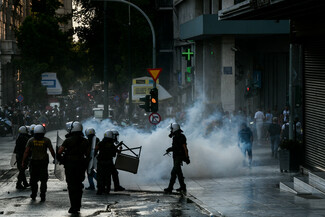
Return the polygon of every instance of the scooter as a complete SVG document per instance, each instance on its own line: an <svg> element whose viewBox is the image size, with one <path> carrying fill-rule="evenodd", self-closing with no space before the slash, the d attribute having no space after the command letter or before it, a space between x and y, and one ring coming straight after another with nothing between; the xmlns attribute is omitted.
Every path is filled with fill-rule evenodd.
<svg viewBox="0 0 325 217"><path fill-rule="evenodd" d="M0 118L0 136L4 137L5 136L8 134L12 134L12 124L10 120L6 118Z"/></svg>

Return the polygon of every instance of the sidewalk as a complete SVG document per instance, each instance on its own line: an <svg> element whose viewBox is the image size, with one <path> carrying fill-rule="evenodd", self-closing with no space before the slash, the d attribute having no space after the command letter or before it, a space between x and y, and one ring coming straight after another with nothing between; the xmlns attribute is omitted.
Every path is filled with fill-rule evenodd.
<svg viewBox="0 0 325 217"><path fill-rule="evenodd" d="M195 198L195 201L203 207L212 212L214 216L222 215L231 217L256 216L291 216L298 217L325 216L325 199L308 199L286 192L280 192L279 185L280 181L292 181L292 177L295 173L281 173L279 169L278 160L271 158L271 151L266 140L261 146L253 146L253 165L252 169L246 168L246 175L241 175L237 177L212 179L206 180L193 180L187 181L188 185L188 192L191 197Z"/></svg>

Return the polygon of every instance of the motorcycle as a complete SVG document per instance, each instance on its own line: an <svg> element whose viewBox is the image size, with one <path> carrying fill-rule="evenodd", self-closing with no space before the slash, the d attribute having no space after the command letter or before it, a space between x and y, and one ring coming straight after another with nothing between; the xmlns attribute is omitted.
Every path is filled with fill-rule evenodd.
<svg viewBox="0 0 325 217"><path fill-rule="evenodd" d="M8 134L12 134L12 124L10 120L6 118L0 118L0 136L4 137L5 136Z"/></svg>

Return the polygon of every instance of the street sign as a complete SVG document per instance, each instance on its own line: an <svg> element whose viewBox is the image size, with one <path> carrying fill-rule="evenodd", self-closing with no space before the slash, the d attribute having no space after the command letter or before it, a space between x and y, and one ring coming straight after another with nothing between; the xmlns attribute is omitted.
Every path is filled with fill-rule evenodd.
<svg viewBox="0 0 325 217"><path fill-rule="evenodd" d="M19 95L17 98L18 101L21 102L25 99L24 98L22 95Z"/></svg>
<svg viewBox="0 0 325 217"><path fill-rule="evenodd" d="M162 70L162 68L154 68L152 69L147 69L147 70L155 82L156 82L156 81L160 74Z"/></svg>
<svg viewBox="0 0 325 217"><path fill-rule="evenodd" d="M157 113L151 113L149 116L149 122L154 125L158 125L156 124L160 123L161 119L161 116Z"/></svg>

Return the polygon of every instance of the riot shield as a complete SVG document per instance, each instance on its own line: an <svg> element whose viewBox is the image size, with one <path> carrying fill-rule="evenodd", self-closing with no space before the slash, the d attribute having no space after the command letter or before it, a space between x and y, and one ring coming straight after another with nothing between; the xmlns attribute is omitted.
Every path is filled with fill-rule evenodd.
<svg viewBox="0 0 325 217"><path fill-rule="evenodd" d="M16 168L17 167L16 154L17 153L13 153L11 157L10 164L10 165L12 168Z"/></svg>
<svg viewBox="0 0 325 217"><path fill-rule="evenodd" d="M98 170L97 169L97 158L94 157L95 153L96 141L96 136L93 136L92 141L91 147L90 160L87 171L89 175L91 173L92 169Z"/></svg>
<svg viewBox="0 0 325 217"><path fill-rule="evenodd" d="M63 139L59 137L58 131L57 133L57 138L56 147L55 164L54 173L55 177L61 181L64 181L65 179L65 172L64 165L60 164L60 163L57 158L57 152L59 148L63 143Z"/></svg>

